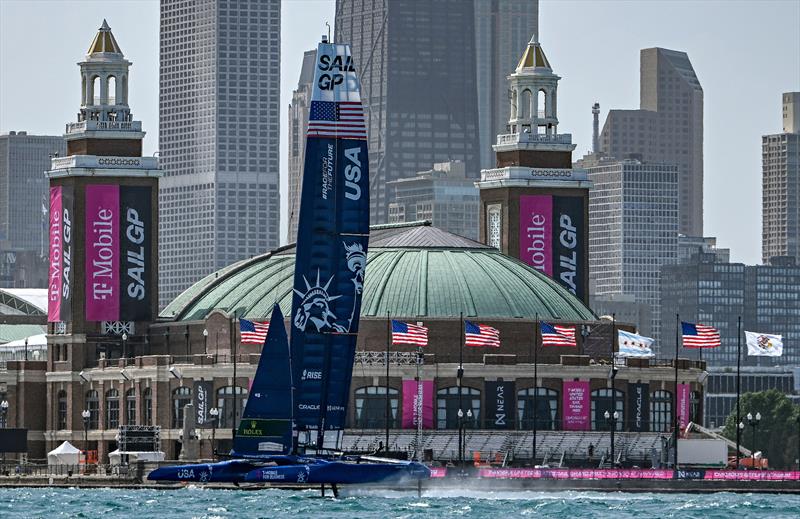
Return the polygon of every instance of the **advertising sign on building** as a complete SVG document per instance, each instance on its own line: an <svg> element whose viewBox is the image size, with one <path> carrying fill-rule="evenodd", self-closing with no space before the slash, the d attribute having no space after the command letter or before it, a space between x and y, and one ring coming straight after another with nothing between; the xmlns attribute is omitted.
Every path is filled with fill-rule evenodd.
<svg viewBox="0 0 800 519"><path fill-rule="evenodd" d="M513 381L487 381L485 384L485 390L487 411L485 417L486 423L486 427L490 429L514 429L514 416L516 408L515 385Z"/></svg>
<svg viewBox="0 0 800 519"><path fill-rule="evenodd" d="M563 429L573 431L586 430L590 430L590 385L588 381L563 381Z"/></svg>
<svg viewBox="0 0 800 519"><path fill-rule="evenodd" d="M194 411L196 415L195 419L197 428L212 428L212 418L208 412L213 406L213 382L209 381L194 381L193 396Z"/></svg>
<svg viewBox="0 0 800 519"><path fill-rule="evenodd" d="M585 299L586 291L584 276L588 260L585 256L586 239L584 221L584 199L580 197L573 197L542 195L528 195L520 197L520 260L551 277L581 299Z"/></svg>
<svg viewBox="0 0 800 519"><path fill-rule="evenodd" d="M433 380L403 380L402 387L403 398L402 419L401 425L403 429L416 429L421 417L423 429L433 429L434 425L434 385Z"/></svg>
<svg viewBox="0 0 800 519"><path fill-rule="evenodd" d="M690 385L681 383L682 384L678 384L677 403L677 408L681 429L684 429L692 419L691 414L691 397Z"/></svg>
<svg viewBox="0 0 800 519"><path fill-rule="evenodd" d="M85 267L86 321L133 321L148 320L152 318L150 306L152 254L151 187L104 185L86 185L85 200Z"/></svg>
<svg viewBox="0 0 800 519"><path fill-rule="evenodd" d="M649 430L649 384L639 383L628 383L628 401L629 417L628 430L638 432L645 432Z"/></svg>
<svg viewBox="0 0 800 519"><path fill-rule="evenodd" d="M66 322L72 320L71 304L74 280L73 260L74 256L73 226L74 216L74 200L73 191L70 186L52 186L50 189L49 234L49 265L48 288L48 322Z"/></svg>

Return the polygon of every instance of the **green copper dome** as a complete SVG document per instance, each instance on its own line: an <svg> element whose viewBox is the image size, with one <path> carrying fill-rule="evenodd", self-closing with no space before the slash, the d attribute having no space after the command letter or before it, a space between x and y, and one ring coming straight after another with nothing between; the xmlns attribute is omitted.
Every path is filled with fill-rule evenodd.
<svg viewBox="0 0 800 519"><path fill-rule="evenodd" d="M595 315L578 299L554 281L518 260L487 246L428 225L418 224L375 226L371 231L361 317L384 317L389 314L394 317L421 318L458 318L461 312L468 318L536 318L571 321L596 320ZM202 279L179 296L161 312L161 318L171 320L201 320L214 309L253 319L267 318L274 302L279 302L284 315L290 313L294 265L294 244L229 266Z"/></svg>

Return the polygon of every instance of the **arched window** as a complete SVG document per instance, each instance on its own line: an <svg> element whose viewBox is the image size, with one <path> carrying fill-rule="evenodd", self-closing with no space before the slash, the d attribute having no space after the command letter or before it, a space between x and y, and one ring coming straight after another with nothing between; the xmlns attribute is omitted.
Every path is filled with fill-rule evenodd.
<svg viewBox="0 0 800 519"><path fill-rule="evenodd" d="M549 388L538 387L536 390L536 413L535 411L537 430L557 430L558 392ZM534 404L534 388L519 390L517 396L517 429L530 430L533 428Z"/></svg>
<svg viewBox="0 0 800 519"><path fill-rule="evenodd" d="M100 94L101 90L100 83L100 76L93 76L91 79L91 85L89 95L88 104L98 105L100 101Z"/></svg>
<svg viewBox="0 0 800 519"><path fill-rule="evenodd" d="M520 100L518 107L519 118L524 119L529 119L531 116L531 102L532 94L529 89L523 90L521 95Z"/></svg>
<svg viewBox="0 0 800 519"><path fill-rule="evenodd" d="M231 428L235 427L241 417L245 404L246 406L248 392L245 388L236 386L234 395L234 386L227 386L217 390L217 406L219 410L219 420L218 427L223 428ZM234 407L236 413L234 417ZM237 404L234 406L234 400Z"/></svg>
<svg viewBox="0 0 800 519"><path fill-rule="evenodd" d="M172 410L173 408L172 417L172 429L179 429L183 427L184 411L184 407L191 402L192 390L188 387L182 386L173 391L172 401L173 400Z"/></svg>
<svg viewBox="0 0 800 519"><path fill-rule="evenodd" d="M119 393L116 389L112 389L106 392L105 401L106 399L106 414L105 429L115 429L119 427L120 411L120 402Z"/></svg>
<svg viewBox="0 0 800 519"><path fill-rule="evenodd" d="M67 394L65 390L60 390L57 395L57 430L63 430L67 429Z"/></svg>
<svg viewBox="0 0 800 519"><path fill-rule="evenodd" d="M99 396L97 390L91 390L86 393L86 408L89 412L89 417L87 425L88 429L99 429Z"/></svg>
<svg viewBox="0 0 800 519"><path fill-rule="evenodd" d="M622 391L608 388L594 390L591 393L591 413L592 418L591 425L592 430L610 430L610 425L608 421L605 417L605 412L613 413L612 406L612 400L614 400L613 409L617 411L618 415L615 430L619 431L623 430L624 416L624 401Z"/></svg>
<svg viewBox="0 0 800 519"><path fill-rule="evenodd" d="M125 405L125 425L136 425L136 390L132 388L126 392Z"/></svg>
<svg viewBox="0 0 800 519"><path fill-rule="evenodd" d="M143 425L153 425L152 400L152 390L148 387L143 390L142 395L142 411Z"/></svg>
<svg viewBox="0 0 800 519"><path fill-rule="evenodd" d="M463 413L463 417L460 422L458 417L459 405L459 391L457 386L440 389L437 393L437 429L458 429L460 423L464 423L465 427L472 428L476 427L479 422L480 416L480 390L462 386L461 391L461 409ZM472 411L472 419L468 420L468 410Z"/></svg>
<svg viewBox="0 0 800 519"><path fill-rule="evenodd" d="M650 398L650 430L653 432L669 432L672 428L672 395L670 391L658 390L651 393Z"/></svg>
<svg viewBox="0 0 800 519"><path fill-rule="evenodd" d="M109 76L107 79L107 90L108 104L112 105L116 104L117 94L117 82L115 76Z"/></svg>
<svg viewBox="0 0 800 519"><path fill-rule="evenodd" d="M536 114L538 118L543 118L549 115L546 105L547 99L547 94L544 89L540 89L537 93L537 114Z"/></svg>
<svg viewBox="0 0 800 519"><path fill-rule="evenodd" d="M369 386L356 389L355 394L355 427L364 429L385 428L386 426L385 418L386 410L386 387L382 386ZM397 418L399 405L399 393L397 389L389 388L390 423L389 428L398 428Z"/></svg>

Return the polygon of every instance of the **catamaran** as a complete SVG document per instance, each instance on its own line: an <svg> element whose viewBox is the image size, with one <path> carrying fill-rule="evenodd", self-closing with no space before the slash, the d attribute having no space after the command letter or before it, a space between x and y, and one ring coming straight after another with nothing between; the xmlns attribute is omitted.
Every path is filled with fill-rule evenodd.
<svg viewBox="0 0 800 519"><path fill-rule="evenodd" d="M336 496L338 484L384 483L397 480L418 480L430 478L430 470L420 463L344 454L338 450L346 417L364 281L369 227L369 178L365 120L360 95L360 87L349 45L329 43L324 37L318 48L306 144L290 323L292 327L291 342L287 338L283 315L277 303L273 309L270 325L251 391L235 436L230 458L222 462L163 467L150 473L148 479L157 481L307 483L331 486Z"/></svg>

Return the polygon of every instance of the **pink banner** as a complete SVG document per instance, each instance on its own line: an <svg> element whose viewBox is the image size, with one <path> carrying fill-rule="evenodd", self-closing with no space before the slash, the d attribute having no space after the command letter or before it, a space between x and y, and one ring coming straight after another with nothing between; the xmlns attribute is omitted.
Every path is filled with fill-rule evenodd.
<svg viewBox="0 0 800 519"><path fill-rule="evenodd" d="M119 321L119 285L119 224L120 218L118 214L119 202L119 187L115 185L87 185L85 195L85 235L86 321Z"/></svg>
<svg viewBox="0 0 800 519"><path fill-rule="evenodd" d="M527 264L551 277L553 273L552 244L553 222L553 200L551 196L541 195L534 196L520 196L520 219L519 223L520 233L520 259Z"/></svg>
<svg viewBox="0 0 800 519"><path fill-rule="evenodd" d="M563 429L572 431L585 430L590 430L590 387L588 381L563 381Z"/></svg>
<svg viewBox="0 0 800 519"><path fill-rule="evenodd" d="M430 478L441 478L446 477L447 473L447 468L445 467L429 467L429 468L431 474Z"/></svg>
<svg viewBox="0 0 800 519"><path fill-rule="evenodd" d="M737 470L706 470L703 479L712 480L759 480L774 481L781 480L800 481L800 471L788 471L756 470L745 471Z"/></svg>
<svg viewBox="0 0 800 519"><path fill-rule="evenodd" d="M51 186L50 191L49 222L49 265L48 298L48 322L55 322L60 321L62 278L62 256L63 252L62 231L62 186Z"/></svg>
<svg viewBox="0 0 800 519"><path fill-rule="evenodd" d="M416 429L418 417L422 416L422 425L424 429L433 429L434 423L434 406L433 397L434 387L433 380L423 380L418 382L415 380L403 380L403 385L402 387L403 397L402 421L401 425L403 429Z"/></svg>
<svg viewBox="0 0 800 519"><path fill-rule="evenodd" d="M691 419L691 415L690 384L678 384L677 410L680 422L680 426L683 431Z"/></svg>
<svg viewBox="0 0 800 519"><path fill-rule="evenodd" d="M674 470L640 469L519 469L499 468L497 469L480 469L478 475L484 478L523 479L673 479Z"/></svg>

